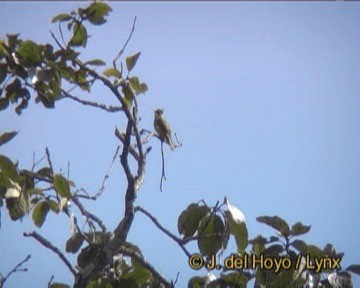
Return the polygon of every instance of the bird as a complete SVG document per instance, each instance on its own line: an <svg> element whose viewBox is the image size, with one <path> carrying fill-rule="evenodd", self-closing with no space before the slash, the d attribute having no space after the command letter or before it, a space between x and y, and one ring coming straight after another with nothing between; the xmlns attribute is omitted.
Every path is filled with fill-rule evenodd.
<svg viewBox="0 0 360 288"><path fill-rule="evenodd" d="M154 117L154 127L157 134L161 141L166 143L170 146L171 150L175 150L175 147L172 140L171 133L171 129L169 125L165 119L163 113L163 109L158 109L154 111L155 116Z"/></svg>

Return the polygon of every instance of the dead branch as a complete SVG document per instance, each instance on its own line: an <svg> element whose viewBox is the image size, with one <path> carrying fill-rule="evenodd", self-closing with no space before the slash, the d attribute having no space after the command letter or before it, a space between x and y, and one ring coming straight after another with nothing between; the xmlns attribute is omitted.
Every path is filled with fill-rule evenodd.
<svg viewBox="0 0 360 288"><path fill-rule="evenodd" d="M69 261L65 256L60 250L60 249L55 246L49 241L45 238L43 237L35 231L31 231L33 232L23 233L24 237L32 237L34 238L45 247L49 249L59 256L60 258L68 268L73 275L76 276L77 274L76 270L74 269Z"/></svg>

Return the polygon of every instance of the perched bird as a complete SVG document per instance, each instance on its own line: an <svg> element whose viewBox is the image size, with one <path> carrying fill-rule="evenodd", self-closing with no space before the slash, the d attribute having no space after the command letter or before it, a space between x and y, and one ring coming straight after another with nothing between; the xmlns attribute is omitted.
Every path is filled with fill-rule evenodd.
<svg viewBox="0 0 360 288"><path fill-rule="evenodd" d="M161 109L157 109L156 111L155 109L154 126L155 130L159 137L161 141L162 141L168 144L171 148L172 151L175 147L172 141L171 134L171 129L169 125L165 119L163 115L163 110Z"/></svg>

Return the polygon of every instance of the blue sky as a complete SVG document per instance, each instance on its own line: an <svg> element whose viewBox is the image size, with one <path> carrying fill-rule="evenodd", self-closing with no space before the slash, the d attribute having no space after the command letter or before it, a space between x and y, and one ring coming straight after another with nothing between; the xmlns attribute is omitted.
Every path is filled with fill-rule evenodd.
<svg viewBox="0 0 360 288"><path fill-rule="evenodd" d="M355 224L360 216L360 132L359 127L360 119L360 4L339 2L284 3L198 2L173 3L153 2L110 2L113 9L107 25L89 28L90 40L82 59L102 58L108 61L108 66L127 38L134 16L138 18L135 32L125 54L141 51L142 55L134 71L150 87L145 96L138 96L143 128L152 129L153 110L160 107L165 109L165 115L184 146L174 152L166 151L167 181L161 194L159 189L161 171L160 144L154 140L151 144L153 149L148 161L146 179L136 202L152 213L167 228L177 234L177 217L189 203L203 199L211 206L227 195L231 202L244 211L251 238L259 234L271 235L272 231L254 220L259 215L279 215L292 224L299 221L312 226L310 233L302 239L322 247L329 242L345 254L342 266L360 262L360 232ZM110 115L65 100L56 104L56 110L46 110L34 103L19 117L12 111L1 112L1 131L19 130L20 134L1 150L24 165L31 166L33 151L40 159L46 147L50 149L55 167L66 171L70 160L70 176L78 185L94 193L100 186L118 142L113 134L115 125L121 129L124 123L120 114ZM53 274L58 281L71 282L71 276L57 257L30 239L23 239L22 232L36 229L29 218L20 223L10 223L7 213L3 209L1 236L1 272L6 273L30 252L33 257L29 263L30 271L11 278L7 287L34 287L45 286ZM57 26L49 24L52 16L79 7L80 2L0 2L0 34L21 32L21 38L52 43L49 30L57 31ZM187 279L196 273L187 266L187 259L178 246L159 231L143 215L138 215L128 238L142 248L144 255L167 279L174 279L180 270L179 287L184 287ZM123 214L124 180L119 164L113 171L104 194L98 202L89 204L112 230ZM70 232L68 220L63 216L51 215L39 231L62 248ZM115 103L99 86L89 98Z"/></svg>

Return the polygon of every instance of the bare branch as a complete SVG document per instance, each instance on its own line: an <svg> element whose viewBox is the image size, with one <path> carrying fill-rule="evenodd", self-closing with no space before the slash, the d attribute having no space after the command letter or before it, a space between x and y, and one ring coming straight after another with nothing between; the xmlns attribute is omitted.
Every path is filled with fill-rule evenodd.
<svg viewBox="0 0 360 288"><path fill-rule="evenodd" d="M191 255L190 252L186 249L184 245L184 241L180 238L176 236L168 230L161 225L158 220L147 211L141 207L140 206L136 206L134 210L135 210L136 213L137 211L141 212L145 215L163 232L177 243L188 257L192 256Z"/></svg>
<svg viewBox="0 0 360 288"><path fill-rule="evenodd" d="M116 112L122 111L123 110L122 107L112 106L107 106L104 104L90 101L84 100L72 95L66 91L62 89L61 88L62 93L64 96L64 98L68 98L73 100L86 106L90 106L101 109L102 110L113 113Z"/></svg>
<svg viewBox="0 0 360 288"><path fill-rule="evenodd" d="M123 246L120 250L120 252L126 256L128 256L134 258L143 266L150 271L155 278L162 284L167 288L175 287L174 286L174 285L166 280L163 276L158 273L157 271L152 265L145 261L143 257L138 253L129 249L123 248Z"/></svg>
<svg viewBox="0 0 360 288"><path fill-rule="evenodd" d="M33 231L31 232L26 233L22 234L26 237L32 237L34 238L45 247L49 249L59 256L60 258L68 268L73 275L76 276L77 274L76 270L74 269L69 261L65 256L60 250L60 249L55 246L49 241L45 238L43 237L35 231Z"/></svg>
<svg viewBox="0 0 360 288"><path fill-rule="evenodd" d="M31 257L30 253L26 258L17 264L6 276L1 279L0 280L0 287L3 287L6 281L13 273L22 272L26 272L27 270L27 268L21 268L21 266L27 262Z"/></svg>
<svg viewBox="0 0 360 288"><path fill-rule="evenodd" d="M79 209L81 213L81 214L97 223L103 232L105 233L107 229L106 228L106 227L100 218L99 218L93 214L87 211L76 196L75 196L71 198L71 199L76 205Z"/></svg>
<svg viewBox="0 0 360 288"><path fill-rule="evenodd" d="M128 44L133 34L135 29L135 25L136 23L137 17L135 17L133 23L131 31L123 47L116 56L113 61L113 65L115 69L116 67L116 62L121 56L124 52L126 47Z"/></svg>
<svg viewBox="0 0 360 288"><path fill-rule="evenodd" d="M47 160L49 164L49 166L51 170L52 174L54 174L54 172L52 162L50 157L50 153L48 147L46 147L46 154Z"/></svg>
<svg viewBox="0 0 360 288"><path fill-rule="evenodd" d="M103 179L102 184L99 190L95 196L95 199L99 197L104 192L105 188L105 185L108 178L109 180L110 175L114 165L115 161L120 149L120 146L117 146L117 148L112 159L112 161L107 173L106 174Z"/></svg>

